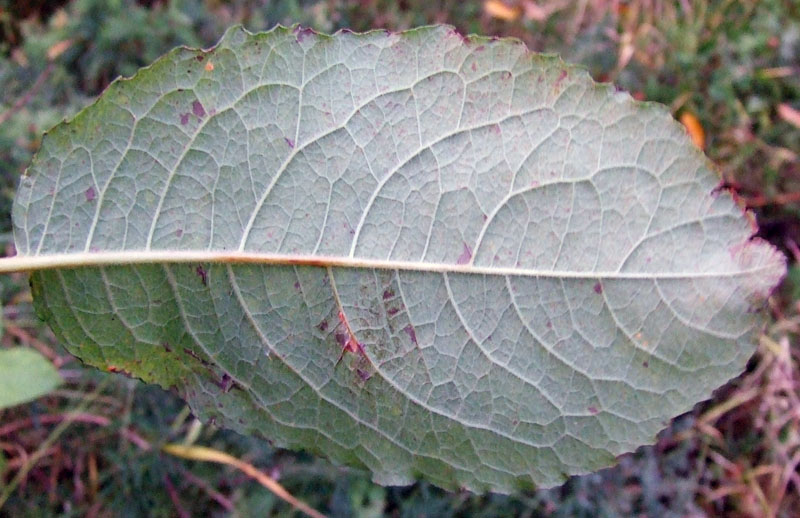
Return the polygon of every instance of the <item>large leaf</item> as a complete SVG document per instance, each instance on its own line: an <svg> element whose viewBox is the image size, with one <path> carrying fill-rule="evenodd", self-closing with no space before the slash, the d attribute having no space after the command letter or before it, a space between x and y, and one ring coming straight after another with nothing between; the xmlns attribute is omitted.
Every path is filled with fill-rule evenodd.
<svg viewBox="0 0 800 518"><path fill-rule="evenodd" d="M750 239L751 224L727 194L712 194L719 179L663 107L637 102L555 58L533 54L517 41L463 37L445 26L404 32L324 35L280 28L256 36L235 28L211 51L177 49L131 79L114 83L95 104L48 134L17 195L14 216L18 256L1 267L31 269L38 310L73 352L89 364L125 371L179 391L200 415L236 430L265 437L282 446L315 450L337 462L366 467L383 484L404 484L421 475L443 486L508 492L521 485L553 486L569 475L609 465L617 455L653 440L668 418L685 411L744 368L763 318L759 306L785 269L772 247Z"/></svg>

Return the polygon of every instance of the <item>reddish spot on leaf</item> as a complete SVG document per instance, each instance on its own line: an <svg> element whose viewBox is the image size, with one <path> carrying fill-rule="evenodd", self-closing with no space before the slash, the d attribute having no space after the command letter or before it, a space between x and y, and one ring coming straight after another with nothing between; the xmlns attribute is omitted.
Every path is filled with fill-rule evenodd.
<svg viewBox="0 0 800 518"><path fill-rule="evenodd" d="M195 115L200 118L201 118L206 115L206 112L203 106L199 101L195 100L192 104L192 110Z"/></svg>
<svg viewBox="0 0 800 518"><path fill-rule="evenodd" d="M183 230L181 229L177 229L176 231L176 235L178 238L182 237L183 233Z"/></svg>
<svg viewBox="0 0 800 518"><path fill-rule="evenodd" d="M284 139L288 146L293 149L294 147L294 142L293 140L286 137Z"/></svg>
<svg viewBox="0 0 800 518"><path fill-rule="evenodd" d="M477 67L476 68L476 64L474 61L471 65L471 69L472 71L476 71Z"/></svg>
<svg viewBox="0 0 800 518"><path fill-rule="evenodd" d="M206 286L207 284L207 273L203 266L204 265L198 265L195 270L197 274L201 279L203 285Z"/></svg>
<svg viewBox="0 0 800 518"><path fill-rule="evenodd" d="M196 58L198 62L202 62L204 59L204 55L200 54L199 53L196 57Z"/></svg>
<svg viewBox="0 0 800 518"><path fill-rule="evenodd" d="M328 329L328 324L327 320L324 320L317 326L319 330L324 332L325 331Z"/></svg>
<svg viewBox="0 0 800 518"><path fill-rule="evenodd" d="M465 243L463 243L463 249L461 255L457 259L457 264L461 265L469 263L472 257L472 251L469 246Z"/></svg>
<svg viewBox="0 0 800 518"><path fill-rule="evenodd" d="M596 294L601 294L603 290L602 286L600 282L596 282L593 288L593 289Z"/></svg>
<svg viewBox="0 0 800 518"><path fill-rule="evenodd" d="M552 329L552 325L551 321L547 321L546 323L546 327L549 329Z"/></svg>
<svg viewBox="0 0 800 518"><path fill-rule="evenodd" d="M386 289L383 294L383 300L386 300L392 298L395 294L392 290L388 289Z"/></svg>
<svg viewBox="0 0 800 518"><path fill-rule="evenodd" d="M481 51L485 50L485 46L483 45L479 45L481 46L476 47L475 51L477 52L481 52Z"/></svg>
<svg viewBox="0 0 800 518"><path fill-rule="evenodd" d="M335 333L335 339L337 342L341 347L345 347L346 344L348 339L347 334L342 332L339 332Z"/></svg>
<svg viewBox="0 0 800 518"><path fill-rule="evenodd" d="M595 415L599 412L597 408L593 406L589 406L588 409L588 410L591 414Z"/></svg>
<svg viewBox="0 0 800 518"><path fill-rule="evenodd" d="M558 88L562 82L567 76L567 74L568 74L566 70L562 70L559 75L555 83L555 87Z"/></svg>
<svg viewBox="0 0 800 518"><path fill-rule="evenodd" d="M393 316L399 312L399 309L394 307L387 310L387 314L390 316Z"/></svg>
<svg viewBox="0 0 800 518"><path fill-rule="evenodd" d="M181 125L185 125L188 124L189 118L190 113L184 113L180 114L180 121Z"/></svg>
<svg viewBox="0 0 800 518"><path fill-rule="evenodd" d="M96 197L96 193L95 192L94 187L89 187L85 192L85 196L87 201L89 202L93 201Z"/></svg>
<svg viewBox="0 0 800 518"><path fill-rule="evenodd" d="M367 381L371 376L368 372L362 369L358 368L357 367L356 372L357 374L362 381Z"/></svg>
<svg viewBox="0 0 800 518"><path fill-rule="evenodd" d="M173 351L172 350L168 342L163 342L162 345L165 351L165 352L169 353Z"/></svg>
<svg viewBox="0 0 800 518"><path fill-rule="evenodd" d="M300 289L300 284L297 280L294 284L294 289L299 291Z"/></svg>
<svg viewBox="0 0 800 518"><path fill-rule="evenodd" d="M407 333L413 343L417 344L417 340L415 330L413 326L409 324L402 330Z"/></svg>
<svg viewBox="0 0 800 518"><path fill-rule="evenodd" d="M309 28L302 28L298 27L295 29L296 39L298 43L302 43L304 39L314 33L313 29Z"/></svg>

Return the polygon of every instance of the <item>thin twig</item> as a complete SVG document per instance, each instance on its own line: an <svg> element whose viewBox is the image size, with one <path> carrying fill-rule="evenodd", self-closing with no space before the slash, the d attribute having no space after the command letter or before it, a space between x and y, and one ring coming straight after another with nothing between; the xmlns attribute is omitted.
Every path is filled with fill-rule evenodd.
<svg viewBox="0 0 800 518"><path fill-rule="evenodd" d="M31 346L53 363L56 368L57 369L64 365L64 364L71 359L61 357L51 348L45 343L32 335L22 328L14 324L6 323L5 329L8 333L16 338L23 344Z"/></svg>
<svg viewBox="0 0 800 518"><path fill-rule="evenodd" d="M180 465L179 468L186 480L200 488L205 492L215 501L228 511L233 511L235 507L232 501L224 495L215 489L206 481L196 475L184 466Z"/></svg>
<svg viewBox="0 0 800 518"><path fill-rule="evenodd" d="M49 62L43 71L39 75L34 83L21 98L19 98L13 106L6 111L0 114L0 124L4 123L24 107L37 94L48 78L54 66L53 62Z"/></svg>
<svg viewBox="0 0 800 518"><path fill-rule="evenodd" d="M17 420L0 427L0 437L7 435L21 429L27 428L39 424L50 424L63 422L68 419L71 422L77 422L93 424L100 426L107 426L112 422L108 417L75 411L61 414L50 414L26 418Z"/></svg>
<svg viewBox="0 0 800 518"><path fill-rule="evenodd" d="M297 510L302 512L313 518L326 518L326 517L295 497L276 481L250 464L228 454L211 448L196 446L187 446L176 444L166 444L161 448L164 452L175 456L193 460L214 462L229 465L236 468L257 481L263 486Z"/></svg>
<svg viewBox="0 0 800 518"><path fill-rule="evenodd" d="M191 515L189 513L184 507L171 480L167 474L164 474L163 479L167 492L175 508L179 518L190 518Z"/></svg>

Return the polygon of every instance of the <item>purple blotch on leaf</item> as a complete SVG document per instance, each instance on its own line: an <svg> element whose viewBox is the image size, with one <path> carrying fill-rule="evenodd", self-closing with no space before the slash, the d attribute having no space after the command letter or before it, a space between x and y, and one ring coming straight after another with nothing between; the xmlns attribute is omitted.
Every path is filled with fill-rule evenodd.
<svg viewBox="0 0 800 518"><path fill-rule="evenodd" d="M202 265L198 265L196 269L197 274L201 279L202 284L205 286L207 285L207 273L203 266Z"/></svg>
<svg viewBox="0 0 800 518"><path fill-rule="evenodd" d="M90 186L85 192L85 196L87 201L89 202L93 201L96 197L96 193L94 187Z"/></svg>
<svg viewBox="0 0 800 518"><path fill-rule="evenodd" d="M463 243L463 249L461 255L457 259L457 264L461 265L469 263L472 257L472 251L469 246L465 243Z"/></svg>
<svg viewBox="0 0 800 518"><path fill-rule="evenodd" d="M289 147L293 149L294 147L294 142L293 140L286 137L284 137L284 139Z"/></svg>
<svg viewBox="0 0 800 518"><path fill-rule="evenodd" d="M596 282L593 288L593 289L596 294L601 294L603 290L602 286L600 282Z"/></svg>
<svg viewBox="0 0 800 518"><path fill-rule="evenodd" d="M555 87L559 87L562 81L567 77L568 73L566 70L562 70L559 75L555 83Z"/></svg>
<svg viewBox="0 0 800 518"><path fill-rule="evenodd" d="M202 104L197 100L195 100L192 104L192 110L195 115L200 118L201 118L206 115L206 112Z"/></svg>
<svg viewBox="0 0 800 518"><path fill-rule="evenodd" d="M314 34L313 29L309 28L304 28L298 27L295 29L296 39L299 44L308 36Z"/></svg>
<svg viewBox="0 0 800 518"><path fill-rule="evenodd" d="M233 381L231 377L226 373L224 373L218 386L222 389L223 393L229 392L233 385Z"/></svg>
<svg viewBox="0 0 800 518"><path fill-rule="evenodd" d="M403 329L408 335L412 341L413 343L417 344L417 340L415 330L413 326L409 324Z"/></svg>
<svg viewBox="0 0 800 518"><path fill-rule="evenodd" d="M189 118L190 113L184 113L180 114L180 121L181 125L185 125L188 124Z"/></svg>

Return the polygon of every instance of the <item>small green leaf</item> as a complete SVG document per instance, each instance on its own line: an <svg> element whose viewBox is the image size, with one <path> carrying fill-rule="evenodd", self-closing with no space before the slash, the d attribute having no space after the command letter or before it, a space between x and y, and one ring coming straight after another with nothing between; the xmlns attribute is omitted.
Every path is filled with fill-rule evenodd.
<svg viewBox="0 0 800 518"><path fill-rule="evenodd" d="M57 371L52 364L36 350L25 347L15 347L8 349L0 350L0 410L5 408L27 402L46 394L58 386L62 381Z"/></svg>

